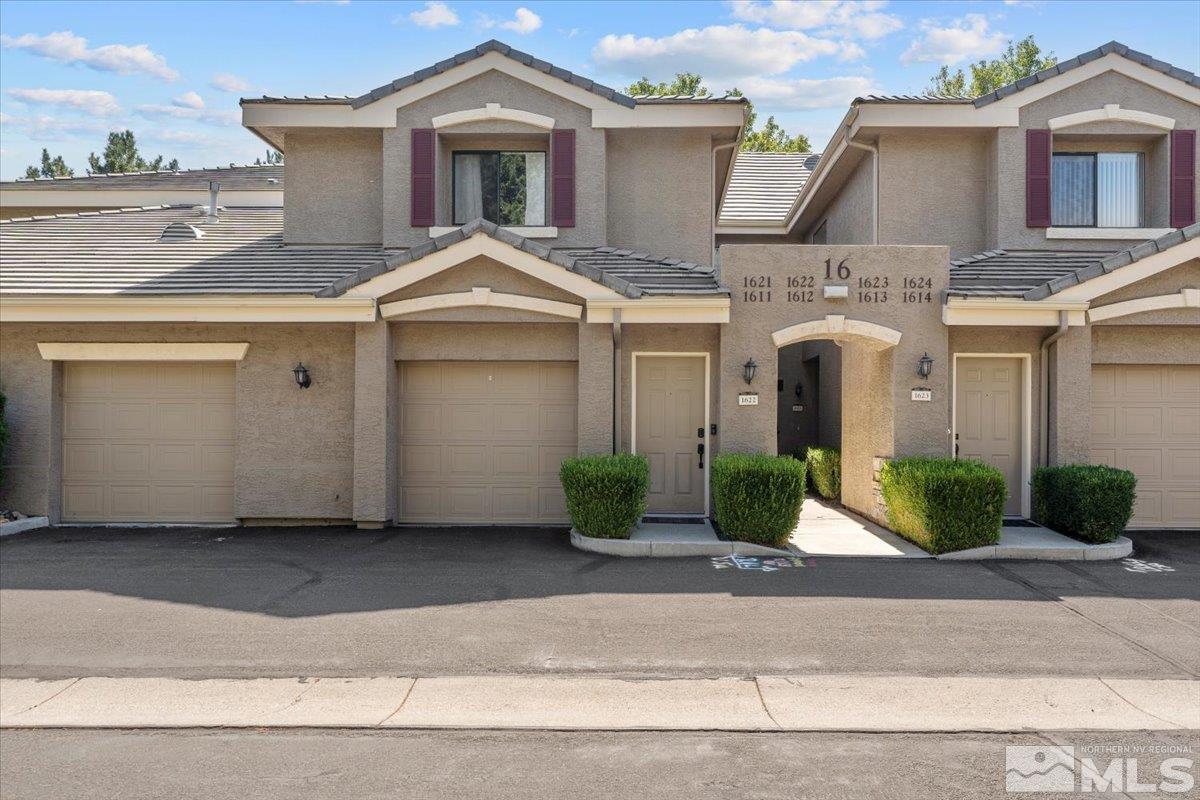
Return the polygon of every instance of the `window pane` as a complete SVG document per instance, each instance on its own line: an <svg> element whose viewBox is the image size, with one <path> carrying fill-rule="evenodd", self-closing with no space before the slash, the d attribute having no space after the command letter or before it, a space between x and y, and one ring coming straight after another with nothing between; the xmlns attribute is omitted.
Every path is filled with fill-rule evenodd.
<svg viewBox="0 0 1200 800"><path fill-rule="evenodd" d="M524 225L526 204L526 168L524 153L499 153L499 225Z"/></svg>
<svg viewBox="0 0 1200 800"><path fill-rule="evenodd" d="M1052 164L1052 207L1051 220L1053 226L1091 226L1095 224L1094 209L1095 195L1094 156L1089 154L1054 154Z"/></svg>
<svg viewBox="0 0 1200 800"><path fill-rule="evenodd" d="M524 221L523 225L532 226L541 226L546 224L546 154L542 152L532 152L524 154L526 166L526 201Z"/></svg>
<svg viewBox="0 0 1200 800"><path fill-rule="evenodd" d="M453 190L454 224L463 224L483 216L481 160L479 154L454 154L454 185Z"/></svg>
<svg viewBox="0 0 1200 800"><path fill-rule="evenodd" d="M1142 216L1142 196L1141 157L1139 153L1099 153L1097 157L1097 225L1103 227L1140 227Z"/></svg>

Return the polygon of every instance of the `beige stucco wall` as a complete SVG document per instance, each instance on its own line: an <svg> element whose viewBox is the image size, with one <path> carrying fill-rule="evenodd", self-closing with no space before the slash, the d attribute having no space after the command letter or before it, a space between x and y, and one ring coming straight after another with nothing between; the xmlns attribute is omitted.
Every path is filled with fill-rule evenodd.
<svg viewBox="0 0 1200 800"><path fill-rule="evenodd" d="M529 276L508 266L496 262L484 256L479 256L381 298L381 303L424 296L467 291L475 287L486 287L498 292L552 300L580 305L584 302L581 298L562 289Z"/></svg>
<svg viewBox="0 0 1200 800"><path fill-rule="evenodd" d="M1020 112L1020 128L1000 128L998 135L998 169L995 179L999 221L999 240L995 246L1014 249L1018 248L1111 251L1136 244L1137 240L1062 240L1046 239L1044 229L1025 228L1025 130L1047 128L1049 119L1067 114L1098 109L1107 104L1119 104L1122 109L1142 111L1174 118L1178 129L1200 129L1200 107L1117 73L1108 72L1087 80L1023 107ZM1162 150L1155 149L1148 167L1147 181L1158 183L1147 185L1148 207L1153 219L1162 219L1169 188L1162 181L1164 172ZM1127 136L1136 129L1141 136L1154 137L1154 148L1164 148L1165 136L1162 130L1123 123L1087 126L1094 131L1116 136ZM1062 135L1084 131L1080 130L1063 130Z"/></svg>
<svg viewBox="0 0 1200 800"><path fill-rule="evenodd" d="M1091 326L1092 364L1200 364L1200 319L1189 325L1166 329L1155 325Z"/></svg>
<svg viewBox="0 0 1200 800"><path fill-rule="evenodd" d="M805 237L806 241L810 240L812 233L824 223L828 244L871 244L873 235L873 196L872 186L874 178L871 155L861 160L839 192Z"/></svg>
<svg viewBox="0 0 1200 800"><path fill-rule="evenodd" d="M712 263L710 211L711 135L703 130L621 129L607 131L607 245L648 252L659 257L668 257L705 264Z"/></svg>
<svg viewBox="0 0 1200 800"><path fill-rule="evenodd" d="M290 243L378 245L382 240L383 213L381 183L382 163L382 136L380 130L328 129L308 131L289 131L286 138L287 154L284 187L284 241Z"/></svg>
<svg viewBox="0 0 1200 800"><path fill-rule="evenodd" d="M428 239L427 229L410 226L411 129L432 127L432 117L450 112L482 108L489 102L554 118L556 128L573 128L576 132L576 227L560 229L558 239L540 240L555 246L596 246L604 244L606 229L606 166L604 132L591 127L591 110L499 72L490 71L422 99L398 110L396 127L383 132L383 238L386 247L412 247ZM518 141L541 135L545 131L498 121L444 129L450 135L469 134L480 137L493 135L514 136ZM436 223L440 225L451 225L447 177L439 185ZM438 162L439 174L449 175L449 164ZM438 146L444 160L446 150Z"/></svg>
<svg viewBox="0 0 1200 800"><path fill-rule="evenodd" d="M235 516L242 518L349 519L352 512L353 482L355 339L353 325L53 325L7 324L0 326L0 387L9 399L7 417L12 437L4 452L4 479L0 489L0 505L31 514L57 513L59 482L55 469L60 448L53 424L59 407L55 400L55 363L42 360L36 346L38 341L111 342L139 342L214 341L251 343L244 360L236 364ZM299 360L309 367L313 383L307 390L296 386L291 370Z"/></svg>
<svg viewBox="0 0 1200 800"><path fill-rule="evenodd" d="M949 248L951 259L987 250L987 237L988 136L983 133L957 130L941 131L887 132L879 137L880 165L880 244L943 245Z"/></svg>

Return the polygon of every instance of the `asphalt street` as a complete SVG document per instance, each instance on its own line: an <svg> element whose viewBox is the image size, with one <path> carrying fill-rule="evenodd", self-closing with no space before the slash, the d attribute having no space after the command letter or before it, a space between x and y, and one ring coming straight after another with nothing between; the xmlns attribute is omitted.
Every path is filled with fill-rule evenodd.
<svg viewBox="0 0 1200 800"><path fill-rule="evenodd" d="M10 677L146 676L199 677L532 674L587 674L648 677L735 676L782 674L1032 675L1189 678L1200 672L1200 537L1182 533L1135 534L1134 559L1116 562L966 562L816 558L766 572L698 559L622 559L575 551L561 529L398 529L370 532L339 528L169 529L59 528L0 539L0 675Z"/></svg>

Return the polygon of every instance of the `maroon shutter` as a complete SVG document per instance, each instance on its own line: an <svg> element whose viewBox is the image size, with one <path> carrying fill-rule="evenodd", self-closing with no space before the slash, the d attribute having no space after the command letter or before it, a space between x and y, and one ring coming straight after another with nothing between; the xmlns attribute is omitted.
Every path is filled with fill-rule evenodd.
<svg viewBox="0 0 1200 800"><path fill-rule="evenodd" d="M1051 182L1052 138L1050 130L1026 130L1026 227L1049 227L1051 223Z"/></svg>
<svg viewBox="0 0 1200 800"><path fill-rule="evenodd" d="M412 129L411 134L411 223L412 227L430 227L435 225L435 154L436 134L434 129Z"/></svg>
<svg viewBox="0 0 1200 800"><path fill-rule="evenodd" d="M560 227L575 227L575 186L576 182L575 129L554 129L551 135L551 185L552 199L550 225Z"/></svg>
<svg viewBox="0 0 1200 800"><path fill-rule="evenodd" d="M1172 228L1181 228L1195 223L1196 146L1196 130L1172 130L1171 135L1170 158L1170 184L1169 223Z"/></svg>

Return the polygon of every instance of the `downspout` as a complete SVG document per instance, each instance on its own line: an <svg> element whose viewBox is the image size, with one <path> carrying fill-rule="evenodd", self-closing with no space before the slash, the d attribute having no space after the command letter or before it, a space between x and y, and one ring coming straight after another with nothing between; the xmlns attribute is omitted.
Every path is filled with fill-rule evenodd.
<svg viewBox="0 0 1200 800"><path fill-rule="evenodd" d="M615 307L612 311L613 365L613 435L612 452L616 454L621 452L622 438L622 401L622 363L621 322L621 309Z"/></svg>
<svg viewBox="0 0 1200 800"><path fill-rule="evenodd" d="M1040 349L1040 378L1039 393L1040 401L1039 424L1039 465L1048 467L1048 438L1049 392L1048 379L1049 373L1048 356L1050 348L1057 340L1067 333L1068 327L1068 311L1059 311L1059 324L1057 330L1042 341Z"/></svg>
<svg viewBox="0 0 1200 800"><path fill-rule="evenodd" d="M721 151L736 147L740 144L742 137L741 132L734 141L712 147L710 162L710 204L711 210L710 219L711 263L713 267L717 268L717 254L716 233L718 209L718 196L716 184L716 170L717 154ZM729 173L732 174L733 160L736 154L731 159Z"/></svg>
<svg viewBox="0 0 1200 800"><path fill-rule="evenodd" d="M853 140L847 123L846 142L848 146L867 151L872 154L872 207L873 227L871 244L879 245L879 182L880 174L878 146L859 142Z"/></svg>

